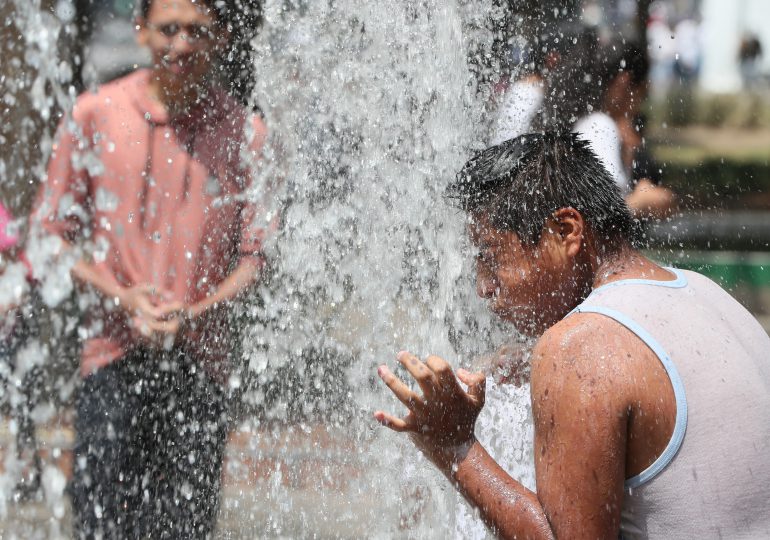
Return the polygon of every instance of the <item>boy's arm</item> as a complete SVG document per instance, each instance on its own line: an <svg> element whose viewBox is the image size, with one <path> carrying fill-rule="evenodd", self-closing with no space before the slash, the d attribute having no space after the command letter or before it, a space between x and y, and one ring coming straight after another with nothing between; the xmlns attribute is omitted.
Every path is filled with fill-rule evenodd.
<svg viewBox="0 0 770 540"><path fill-rule="evenodd" d="M554 536L545 511L537 495L515 480L502 469L476 440L470 447L464 457L444 471L454 482L458 490L472 505L479 509L481 517L489 528L502 538L554 539Z"/></svg>
<svg viewBox="0 0 770 540"><path fill-rule="evenodd" d="M267 219L268 206L272 206L276 186L270 183L266 184L263 192L257 193L252 192L252 182L248 181L244 194L246 198L240 213L240 234L238 248L240 260L235 269L224 279L213 293L188 308L187 316L193 319L236 297L253 283L259 280L262 270L266 263L262 250L262 245L265 237L276 232L278 225L278 214L273 215L271 219ZM258 115L252 115L247 122L248 127L246 141L244 165L248 171L249 178L259 164L267 135L266 127Z"/></svg>
<svg viewBox="0 0 770 540"><path fill-rule="evenodd" d="M624 483L626 420L622 391L605 370L612 357L601 358L591 347L596 340L594 331L574 329L571 324L564 329L554 329L543 336L533 352L532 387L533 412L535 417L535 454L538 491L536 495L509 476L474 438L471 432L463 435L466 416L473 410L471 398L483 383L483 375L460 371L457 376L470 387L467 393L444 374L448 367L433 360L415 365L401 360L423 389L431 387L429 400L417 395L387 370L381 370L381 377L411 412L403 419L379 412L374 416L392 430L410 432L417 445L442 471L453 479L458 490L478 509L486 523L502 538L617 538ZM461 437L450 442L435 435L449 432Z"/></svg>
<svg viewBox="0 0 770 540"><path fill-rule="evenodd" d="M214 293L206 297L194 305L189 307L187 316L191 318L195 318L203 314L210 309L215 307L221 303L230 300L234 298L259 278L260 270L263 265L261 261L254 257L243 257L237 266L221 283Z"/></svg>
<svg viewBox="0 0 770 540"><path fill-rule="evenodd" d="M602 316L591 314L574 314L541 337L533 354L531 392L535 434L534 449L538 497L545 510L555 536L562 538L618 538L624 492L627 434L629 415L626 380L623 369L624 351L614 348L610 338L597 340L607 322Z"/></svg>
<svg viewBox="0 0 770 540"><path fill-rule="evenodd" d="M58 127L56 138L48 164L45 178L38 188L33 210L30 215L30 229L36 234L58 236L62 241L60 253L73 250L73 246L82 236L85 228L90 226L92 215L90 181L86 167L74 165L80 155L90 151L88 134L82 131L87 122L86 107L75 106L72 119L65 117ZM98 271L93 263L81 258L72 266L71 274L79 281L92 286L107 298L119 298L120 289L119 284Z"/></svg>

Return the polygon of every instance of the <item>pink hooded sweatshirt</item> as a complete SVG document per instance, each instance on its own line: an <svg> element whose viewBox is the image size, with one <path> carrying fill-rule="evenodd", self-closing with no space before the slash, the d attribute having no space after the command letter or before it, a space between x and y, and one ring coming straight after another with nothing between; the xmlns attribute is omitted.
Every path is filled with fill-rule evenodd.
<svg viewBox="0 0 770 540"><path fill-rule="evenodd" d="M40 221L46 230L72 243L93 242L96 266L105 277L125 287L148 283L170 292L175 300L191 305L214 292L240 258L253 256L261 266L261 243L265 226L263 209L240 196L251 182L243 159L258 159L267 132L263 123L221 90L213 89L187 116L171 119L163 106L150 97L148 70L140 70L78 98L71 121L63 123L48 167L47 180L40 188L33 218ZM102 308L89 314L89 336L83 345L81 371L84 376L124 355L136 342L123 310ZM182 336L183 346L215 376L226 373L225 359L230 348L228 326L221 309L212 312ZM251 126L251 140L245 135Z"/></svg>

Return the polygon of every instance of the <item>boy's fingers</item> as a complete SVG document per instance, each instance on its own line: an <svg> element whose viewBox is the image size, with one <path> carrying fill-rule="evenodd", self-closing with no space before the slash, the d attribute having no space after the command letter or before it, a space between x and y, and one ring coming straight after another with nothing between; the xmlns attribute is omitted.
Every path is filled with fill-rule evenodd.
<svg viewBox="0 0 770 540"><path fill-rule="evenodd" d="M467 393L481 404L484 404L485 395L486 377L483 372L471 373L461 368L457 373L459 379L469 387Z"/></svg>
<svg viewBox="0 0 770 540"><path fill-rule="evenodd" d="M185 304L183 302L175 301L160 305L157 309L160 317L164 317L171 314L178 314L182 312L185 308Z"/></svg>
<svg viewBox="0 0 770 540"><path fill-rule="evenodd" d="M155 285L149 284L141 284L134 286L134 289L139 291L140 293L145 294L149 294L151 295L155 293L156 289Z"/></svg>
<svg viewBox="0 0 770 540"><path fill-rule="evenodd" d="M380 424L397 432L411 432L416 430L413 424L405 419L399 418L384 412L385 411L377 411L374 413L374 417Z"/></svg>
<svg viewBox="0 0 770 540"><path fill-rule="evenodd" d="M137 300L136 304L136 311L142 315L147 315L153 318L158 318L161 316L161 312L159 308L152 304L148 298L144 296L140 296Z"/></svg>
<svg viewBox="0 0 770 540"><path fill-rule="evenodd" d="M431 369L429 368L414 355L405 351L401 351L397 356L398 361L404 366L415 379L427 398L432 396L438 383L438 379Z"/></svg>
<svg viewBox="0 0 770 540"><path fill-rule="evenodd" d="M451 389L457 388L457 384L454 372L448 362L437 356L432 355L427 358L426 363L427 367L432 371L443 389L447 391Z"/></svg>
<svg viewBox="0 0 770 540"><path fill-rule="evenodd" d="M388 387L405 406L411 410L421 409L424 405L423 399L414 392L388 369L387 366L382 365L378 369L378 374Z"/></svg>

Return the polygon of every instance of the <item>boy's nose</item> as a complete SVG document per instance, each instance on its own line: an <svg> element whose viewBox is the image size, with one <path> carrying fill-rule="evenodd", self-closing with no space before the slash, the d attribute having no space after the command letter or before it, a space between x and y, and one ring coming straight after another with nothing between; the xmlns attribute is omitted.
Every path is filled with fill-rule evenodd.
<svg viewBox="0 0 770 540"><path fill-rule="evenodd" d="M477 295L482 298L487 299L492 297L496 294L497 288L497 281L481 272L477 274L477 282L476 287L477 291Z"/></svg>
<svg viewBox="0 0 770 540"><path fill-rule="evenodd" d="M195 48L191 43L190 38L186 30L180 30L174 37L171 45L173 50L178 54L185 54L190 52Z"/></svg>

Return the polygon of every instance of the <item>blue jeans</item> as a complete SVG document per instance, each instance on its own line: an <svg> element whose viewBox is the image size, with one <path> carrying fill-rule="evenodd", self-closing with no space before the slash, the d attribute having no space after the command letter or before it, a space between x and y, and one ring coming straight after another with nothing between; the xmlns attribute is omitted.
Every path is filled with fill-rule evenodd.
<svg viewBox="0 0 770 540"><path fill-rule="evenodd" d="M218 509L222 466L227 430L227 409L224 389L204 372L195 361L179 351L165 352L137 349L85 378L77 400L76 435L74 473L70 489L74 513L74 530L76 538L208 538L212 534Z"/></svg>

